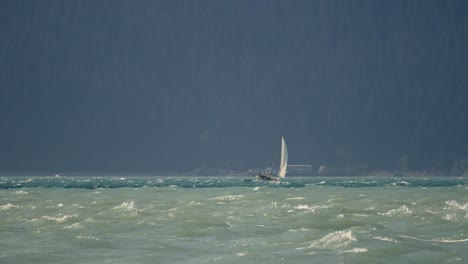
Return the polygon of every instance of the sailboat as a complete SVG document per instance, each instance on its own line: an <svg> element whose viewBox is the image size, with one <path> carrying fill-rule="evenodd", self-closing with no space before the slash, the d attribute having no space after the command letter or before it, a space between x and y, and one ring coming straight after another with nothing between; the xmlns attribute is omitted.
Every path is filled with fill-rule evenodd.
<svg viewBox="0 0 468 264"><path fill-rule="evenodd" d="M285 177L286 176L288 159L288 152L286 143L284 137L281 137L281 154L280 167L278 173L278 177L274 176L273 176L271 171L263 172L258 175L257 178L264 180L273 181L278 181Z"/></svg>

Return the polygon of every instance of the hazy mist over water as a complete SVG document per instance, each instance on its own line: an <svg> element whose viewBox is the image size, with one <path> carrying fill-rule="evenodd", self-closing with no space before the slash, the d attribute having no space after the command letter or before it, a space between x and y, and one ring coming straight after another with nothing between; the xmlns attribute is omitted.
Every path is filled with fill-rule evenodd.
<svg viewBox="0 0 468 264"><path fill-rule="evenodd" d="M267 167L278 153L280 136L284 135L290 148L290 163L295 164L311 164L316 168L323 164L333 167L356 166L372 169L400 169L450 172L455 166L462 175L468 156L468 81L468 4L464 1L139 1L5 1L0 2L0 162L0 172L110 172L186 172L198 167L237 170Z"/></svg>

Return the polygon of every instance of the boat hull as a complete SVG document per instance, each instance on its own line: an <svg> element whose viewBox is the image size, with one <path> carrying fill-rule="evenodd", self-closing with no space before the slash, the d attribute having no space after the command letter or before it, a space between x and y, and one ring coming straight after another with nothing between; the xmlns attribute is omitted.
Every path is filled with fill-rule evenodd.
<svg viewBox="0 0 468 264"><path fill-rule="evenodd" d="M262 180L269 181L279 181L279 178L271 175L264 174L260 174L256 176L258 177L257 178Z"/></svg>

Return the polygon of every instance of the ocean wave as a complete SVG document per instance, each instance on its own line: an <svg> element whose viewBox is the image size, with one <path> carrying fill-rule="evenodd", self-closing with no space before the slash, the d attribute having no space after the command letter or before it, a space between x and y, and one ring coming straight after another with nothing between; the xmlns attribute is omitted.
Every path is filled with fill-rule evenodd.
<svg viewBox="0 0 468 264"><path fill-rule="evenodd" d="M132 201L128 202L125 201L123 202L119 205L114 207L113 209L118 210L124 210L129 211L136 210L133 199Z"/></svg>
<svg viewBox="0 0 468 264"><path fill-rule="evenodd" d="M387 216L391 216L398 215L396 216L407 215L405 216L410 215L412 214L412 210L411 210L405 205L404 205L399 208L395 209L392 209L384 213L379 213L377 214Z"/></svg>
<svg viewBox="0 0 468 264"><path fill-rule="evenodd" d="M368 249L366 248L353 248L353 249L341 251L339 254L348 253L364 253L368 252Z"/></svg>
<svg viewBox="0 0 468 264"><path fill-rule="evenodd" d="M450 200L445 202L446 205L443 209L448 212L442 217L444 220L453 221L458 221L466 219L468 219L468 203L462 204L459 203L455 200Z"/></svg>
<svg viewBox="0 0 468 264"><path fill-rule="evenodd" d="M6 210L14 208L18 208L19 207L10 203L7 203L7 204L0 206L0 210Z"/></svg>
<svg viewBox="0 0 468 264"><path fill-rule="evenodd" d="M459 204L456 200L451 200L444 202L449 206L443 209L455 209L464 210L468 210L468 203L463 204Z"/></svg>
<svg viewBox="0 0 468 264"><path fill-rule="evenodd" d="M348 246L348 245L357 240L353 233L350 231L335 231L337 232L330 233L319 239L311 242L309 248L330 249L334 250Z"/></svg>
<svg viewBox="0 0 468 264"><path fill-rule="evenodd" d="M224 195L222 196L215 197L213 198L208 199L210 200L227 201L241 200L239 199L241 199L245 196L243 195Z"/></svg>
<svg viewBox="0 0 468 264"><path fill-rule="evenodd" d="M290 198L285 199L287 200L303 200L306 198L304 197L294 197Z"/></svg>
<svg viewBox="0 0 468 264"><path fill-rule="evenodd" d="M74 216L70 215L65 215L59 214L59 215L55 217L49 216L42 216L41 219L50 221L54 221L58 223L63 223L65 222L70 218Z"/></svg>
<svg viewBox="0 0 468 264"><path fill-rule="evenodd" d="M408 239L411 239L424 242L439 243L461 243L468 242L468 238L464 239L441 239L443 238L435 239L423 239L415 237L404 235L400 235L400 237Z"/></svg>
<svg viewBox="0 0 468 264"><path fill-rule="evenodd" d="M389 186L413 188L414 187L437 187L460 186L466 186L466 179L462 177L419 178L415 177L411 178L379 177L287 177L285 180L273 183L257 180L245 181L243 177L162 177L158 176L150 177L96 177L80 176L38 177L0 177L0 189L12 189L21 188L44 187L80 188L87 189L116 188L170 187L195 188L220 187L235 187L233 186L257 187L266 186L272 188L281 188L316 187L337 186L354 188L367 187L382 187Z"/></svg>
<svg viewBox="0 0 468 264"><path fill-rule="evenodd" d="M80 229L84 227L79 223L75 223L68 226L63 227L66 229Z"/></svg>
<svg viewBox="0 0 468 264"><path fill-rule="evenodd" d="M93 236L82 236L80 235L76 237L79 239L91 240L95 240L98 241L99 239L97 237Z"/></svg>
<svg viewBox="0 0 468 264"><path fill-rule="evenodd" d="M386 237L376 236L372 238L374 238L374 239L383 241L397 243L398 241L394 239L393 239Z"/></svg>

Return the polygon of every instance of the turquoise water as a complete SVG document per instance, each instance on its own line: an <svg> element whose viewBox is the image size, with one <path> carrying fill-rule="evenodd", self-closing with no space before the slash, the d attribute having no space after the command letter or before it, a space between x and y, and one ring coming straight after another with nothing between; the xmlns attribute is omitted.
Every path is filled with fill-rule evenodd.
<svg viewBox="0 0 468 264"><path fill-rule="evenodd" d="M245 181L246 177L65 177L0 177L0 263L244 263L468 263L468 186L466 178L376 178L369 177L337 178L287 178L281 183Z"/></svg>

